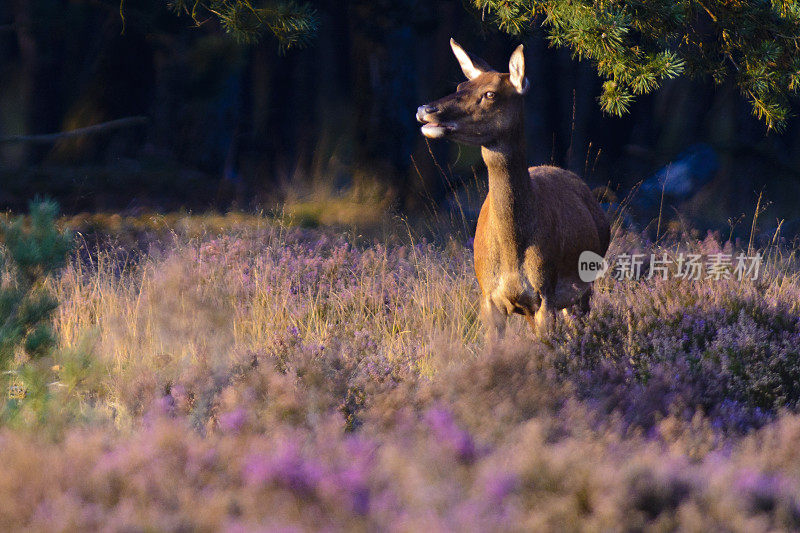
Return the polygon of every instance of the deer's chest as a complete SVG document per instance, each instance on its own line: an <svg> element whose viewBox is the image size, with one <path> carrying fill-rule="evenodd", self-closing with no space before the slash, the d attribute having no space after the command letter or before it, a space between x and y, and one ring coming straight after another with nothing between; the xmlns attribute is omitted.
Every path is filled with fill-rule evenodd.
<svg viewBox="0 0 800 533"><path fill-rule="evenodd" d="M480 264L481 268L476 269L484 297L488 299L492 305L509 313L535 313L541 302L539 292L530 278L526 273L525 265L521 263L516 267L505 265L496 257L485 257L479 258L476 254L476 267Z"/></svg>
<svg viewBox="0 0 800 533"><path fill-rule="evenodd" d="M518 233L502 231L502 226L485 203L479 217L474 243L475 270L484 296L494 307L504 310L508 313L534 313L538 308L541 300L539 290L542 285L540 273L543 271L540 251Z"/></svg>
<svg viewBox="0 0 800 533"><path fill-rule="evenodd" d="M495 286L490 294L490 298L495 307L506 310L509 314L515 312L525 314L530 314L535 313L539 306L541 301L539 292L532 287L528 279L520 271L516 272L503 273L498 276Z"/></svg>

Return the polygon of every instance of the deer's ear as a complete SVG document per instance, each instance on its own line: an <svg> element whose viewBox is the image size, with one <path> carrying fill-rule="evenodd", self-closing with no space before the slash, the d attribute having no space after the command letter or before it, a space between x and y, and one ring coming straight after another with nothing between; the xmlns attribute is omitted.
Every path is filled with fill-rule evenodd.
<svg viewBox="0 0 800 533"><path fill-rule="evenodd" d="M525 94L529 91L530 84L528 79L525 75L525 62L522 43L520 44L512 54L509 64L510 80L512 84L519 94Z"/></svg>
<svg viewBox="0 0 800 533"><path fill-rule="evenodd" d="M474 79L481 74L492 70L486 62L481 59L471 55L467 52L456 42L451 37L450 44L454 54L458 61L465 76L470 80Z"/></svg>

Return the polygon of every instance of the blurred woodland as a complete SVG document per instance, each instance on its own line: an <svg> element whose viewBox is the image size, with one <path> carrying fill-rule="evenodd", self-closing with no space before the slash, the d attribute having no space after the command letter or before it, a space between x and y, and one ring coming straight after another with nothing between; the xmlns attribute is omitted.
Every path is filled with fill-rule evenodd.
<svg viewBox="0 0 800 533"><path fill-rule="evenodd" d="M461 1L372 0L310 1L319 19L316 34L307 47L282 50L272 37L244 45L231 38L213 17L199 26L189 17L176 15L160 0L11 0L0 3L0 208L18 210L37 194L58 199L65 212L98 211L143 212L147 211L269 208L305 195L388 198L395 208L406 212L448 205L461 189L482 187L484 171L478 150L449 143L426 143L415 122L415 107L452 91L462 76L447 44L450 36L497 68L506 72L509 53L520 39L498 31L475 9ZM574 60L568 50L551 48L539 29L525 37L527 74L533 84L525 111L530 164L554 163L582 174L592 186L608 186L620 201L637 189L639 216L645 223L662 212L697 228L749 227L760 194L763 190L762 230L768 231L784 218L783 235L800 231L800 119L790 118L782 132L768 131L730 80L716 87L710 80L684 77L665 82L655 93L638 97L624 117L605 116L598 102L602 83L592 62ZM62 132L127 117L147 117L129 127L48 143L10 141L10 137Z"/></svg>

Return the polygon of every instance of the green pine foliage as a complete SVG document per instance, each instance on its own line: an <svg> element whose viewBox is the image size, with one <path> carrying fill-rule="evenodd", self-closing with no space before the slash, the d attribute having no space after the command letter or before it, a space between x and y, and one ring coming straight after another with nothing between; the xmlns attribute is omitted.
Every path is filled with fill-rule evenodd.
<svg viewBox="0 0 800 533"><path fill-rule="evenodd" d="M188 15L199 25L212 17L218 19L223 28L238 42L248 44L256 42L267 32L276 38L282 51L295 47L304 47L313 38L318 26L317 12L309 4L298 4L294 2L278 2L256 3L250 0L170 0L169 6L175 13Z"/></svg>
<svg viewBox="0 0 800 533"><path fill-rule="evenodd" d="M592 60L605 81L599 100L602 109L610 114L621 115L627 112L636 96L652 92L666 80L682 75L709 76L718 85L731 77L752 105L754 114L770 129L781 129L788 118L790 99L800 86L800 2L788 0L754 1L742 0L471 0L472 5L502 30L517 36L541 25L553 45L570 49L576 58Z"/></svg>
<svg viewBox="0 0 800 533"><path fill-rule="evenodd" d="M72 246L72 236L69 232L60 230L55 223L58 212L57 204L49 201L31 202L29 220L21 216L0 224L0 370L7 374L20 355L26 354L32 360L50 352L56 342L51 327L51 317L58 303L45 284L46 278L62 267Z"/></svg>

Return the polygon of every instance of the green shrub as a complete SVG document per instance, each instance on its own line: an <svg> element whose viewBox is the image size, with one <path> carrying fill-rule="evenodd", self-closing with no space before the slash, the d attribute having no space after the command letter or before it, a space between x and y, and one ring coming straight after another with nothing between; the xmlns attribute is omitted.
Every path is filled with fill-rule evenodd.
<svg viewBox="0 0 800 533"><path fill-rule="evenodd" d="M56 343L51 324L52 315L58 304L46 283L47 278L59 270L64 264L72 245L72 233L57 228L58 205L50 201L35 201L30 204L30 217L19 216L0 224L0 322L0 369L3 373L1 384L7 388L11 408L27 393L31 383L41 381L40 377L30 381L31 368L24 368L27 363L40 359L51 353Z"/></svg>

